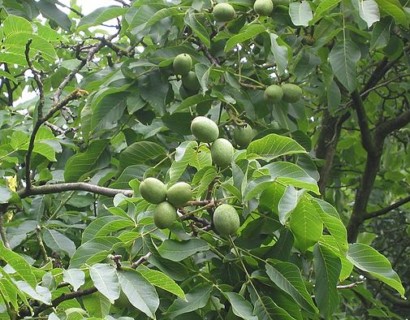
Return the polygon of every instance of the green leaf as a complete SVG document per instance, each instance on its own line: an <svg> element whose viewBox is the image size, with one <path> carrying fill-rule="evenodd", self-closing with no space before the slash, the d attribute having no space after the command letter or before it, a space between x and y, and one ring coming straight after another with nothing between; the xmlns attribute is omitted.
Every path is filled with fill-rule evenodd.
<svg viewBox="0 0 410 320"><path fill-rule="evenodd" d="M380 10L390 16L392 16L396 23L400 24L406 27L410 26L409 25L409 21L408 17L406 13L403 9L399 1L387 0L376 0L376 1L379 6Z"/></svg>
<svg viewBox="0 0 410 320"><path fill-rule="evenodd" d="M314 16L312 23L314 23L321 19L329 11L336 7L341 1L342 0L324 0L320 1L318 6L315 11Z"/></svg>
<svg viewBox="0 0 410 320"><path fill-rule="evenodd" d="M58 253L63 252L67 254L68 254L68 256L72 257L76 249L76 247L73 241L63 234L55 230L44 229L43 234L43 240L47 247Z"/></svg>
<svg viewBox="0 0 410 320"><path fill-rule="evenodd" d="M13 194L8 187L7 187L0 185L0 204L4 204L8 203L11 198L12 198Z"/></svg>
<svg viewBox="0 0 410 320"><path fill-rule="evenodd" d="M390 30L392 26L392 21L388 21L384 20L379 22L377 22L372 31L370 43L370 50L380 49L386 47L390 39Z"/></svg>
<svg viewBox="0 0 410 320"><path fill-rule="evenodd" d="M38 285L34 288L26 282L24 281L15 281L15 283L18 289L26 294L30 297L47 305L51 305L51 293L48 288L44 287Z"/></svg>
<svg viewBox="0 0 410 320"><path fill-rule="evenodd" d="M118 275L121 287L122 290L127 297L131 304L136 308L144 313L149 317L153 319L155 318L155 313L158 308L159 304L159 298L157 293L154 287L141 275L134 271L118 271Z"/></svg>
<svg viewBox="0 0 410 320"><path fill-rule="evenodd" d="M89 27L99 25L109 20L116 18L121 15L125 13L128 9L115 6L111 6L107 7L102 7L97 9L91 13L83 17L80 21L78 26L77 31L87 30Z"/></svg>
<svg viewBox="0 0 410 320"><path fill-rule="evenodd" d="M346 39L337 43L332 49L329 55L329 61L334 73L337 78L350 93L355 90L357 86L356 64L360 58L361 54L359 49L350 39Z"/></svg>
<svg viewBox="0 0 410 320"><path fill-rule="evenodd" d="M315 206L326 229L334 239L338 246L341 254L344 255L347 251L348 247L347 236L347 232L346 228L340 218L335 208L325 201L320 199L315 198L314 201L316 204Z"/></svg>
<svg viewBox="0 0 410 320"><path fill-rule="evenodd" d="M71 25L71 21L65 13L59 10L55 4L51 2L47 1L39 1L34 3L35 5L40 11L44 17L53 21L59 25L60 27L66 31L70 31Z"/></svg>
<svg viewBox="0 0 410 320"><path fill-rule="evenodd" d="M227 52L229 51L238 44L246 41L253 38L259 34L266 31L266 27L264 25L258 24L248 24L243 27L238 34L233 36L229 38L225 45L224 51Z"/></svg>
<svg viewBox="0 0 410 320"><path fill-rule="evenodd" d="M101 261L107 257L107 255L113 251L115 245L122 242L118 239L114 237L108 236L103 237L95 238L83 244L79 247L77 249L70 261L70 268L77 268L81 267L85 263L92 264Z"/></svg>
<svg viewBox="0 0 410 320"><path fill-rule="evenodd" d="M196 17L196 13L192 12L194 11L189 10L186 15L184 19L185 24L191 28L193 32L207 48L211 47L210 37L208 29L200 22L198 20Z"/></svg>
<svg viewBox="0 0 410 320"><path fill-rule="evenodd" d="M208 302L212 288L209 284L201 284L194 288L188 293L186 295L186 300L182 300L181 298L176 299L172 304L167 310L165 314L166 318L173 319L179 315L198 310L204 307Z"/></svg>
<svg viewBox="0 0 410 320"><path fill-rule="evenodd" d="M359 2L359 14L362 19L367 23L368 28L369 28L376 22L380 20L380 15L379 8L376 1L374 0L358 0Z"/></svg>
<svg viewBox="0 0 410 320"><path fill-rule="evenodd" d="M271 298L266 296L261 296L256 302L254 306L254 313L257 317L258 320L294 320L293 316L290 316L288 312L277 305Z"/></svg>
<svg viewBox="0 0 410 320"><path fill-rule="evenodd" d="M286 186L290 185L295 187L302 188L315 193L320 194L316 180L314 179L307 173L301 168L298 165L288 162L277 161L269 164L263 167L269 170L271 177L276 181Z"/></svg>
<svg viewBox="0 0 410 320"><path fill-rule="evenodd" d="M169 175L170 179L169 183L172 184L176 182L182 175L185 171L188 165L192 160L196 152L198 145L197 141L184 141L176 148L175 161L173 161L169 170Z"/></svg>
<svg viewBox="0 0 410 320"><path fill-rule="evenodd" d="M28 284L33 288L36 286L37 282L36 278L32 270L32 268L22 256L8 249L4 246L3 241L0 241L0 260L2 260L8 264L16 271L17 275L23 279Z"/></svg>
<svg viewBox="0 0 410 320"><path fill-rule="evenodd" d="M166 151L163 147L156 143L148 141L140 141L132 144L125 149L120 155L120 163L122 168L125 168L131 165L141 164L156 159L161 156L166 157Z"/></svg>
<svg viewBox="0 0 410 320"><path fill-rule="evenodd" d="M304 251L314 245L320 238L322 234L323 228L323 224L317 211L312 201L305 196L301 199L296 208L292 211L289 222L290 231L291 230L295 237L295 246L302 251Z"/></svg>
<svg viewBox="0 0 410 320"><path fill-rule="evenodd" d="M313 313L317 313L318 311L309 293L306 288L305 284L300 271L297 266L291 263L285 262L270 261L265 266L267 274L272 281L274 283L282 290L289 294L298 304L301 307L307 311Z"/></svg>
<svg viewBox="0 0 410 320"><path fill-rule="evenodd" d="M209 250L209 245L206 241L199 239L192 239L184 241L179 241L167 239L159 246L158 251L161 256L172 261L177 261L175 262L181 261L188 257L193 255L198 252Z"/></svg>
<svg viewBox="0 0 410 320"><path fill-rule="evenodd" d="M397 291L403 298L404 296L405 290L398 275L392 268L390 261L384 256L374 249L367 245L358 243L348 245L350 246L347 255L348 260L352 262L356 267L370 274L379 280L385 283Z"/></svg>
<svg viewBox="0 0 410 320"><path fill-rule="evenodd" d="M326 319L331 317L331 316L338 306L339 302L339 295L337 291L337 285L341 269L341 261L331 250L324 246L321 246L319 243L315 245L313 252L314 260L313 258L315 274L315 300L319 308L321 315Z"/></svg>
<svg viewBox="0 0 410 320"><path fill-rule="evenodd" d="M295 209L301 197L303 196L304 192L303 190L301 191L296 190L293 186L289 186L287 187L286 187L285 191L278 204L279 221L280 221L282 225L285 225L291 212Z"/></svg>
<svg viewBox="0 0 410 320"><path fill-rule="evenodd" d="M253 315L252 308L252 306L249 301L245 300L240 294L233 292L225 292L223 293L228 300L232 307L232 310L235 315L243 319L250 320L257 320L257 317Z"/></svg>
<svg viewBox="0 0 410 320"><path fill-rule="evenodd" d="M101 237L126 228L131 228L135 226L135 222L128 218L123 217L119 216L105 216L96 219L90 223L84 231L82 235L82 244L83 244L90 240L97 237Z"/></svg>
<svg viewBox="0 0 410 320"><path fill-rule="evenodd" d="M13 53L20 54L24 54L26 49L26 45L31 39L30 50L30 58L34 58L35 55L41 55L42 57L50 62L55 62L55 59L57 59L57 55L55 50L52 44L51 44L45 39L41 37L30 32L20 32L18 33L14 33L10 35L4 40L3 44L6 50Z"/></svg>
<svg viewBox="0 0 410 320"><path fill-rule="evenodd" d="M271 49L272 52L276 63L279 75L280 75L284 74L288 65L288 48L284 45L280 45L278 40L280 40L277 34L270 33Z"/></svg>
<svg viewBox="0 0 410 320"><path fill-rule="evenodd" d="M330 235L322 235L321 239L319 240L319 244L328 248L333 254L338 256L338 257L341 261L341 269L339 277L339 281L343 281L348 278L351 274L353 270L354 265L346 258L346 253L341 254L339 244L338 244L336 239Z"/></svg>
<svg viewBox="0 0 410 320"><path fill-rule="evenodd" d="M75 268L71 268L73 269L63 270L63 281L68 283L73 287L74 291L77 291L85 282L85 274L82 270Z"/></svg>
<svg viewBox="0 0 410 320"><path fill-rule="evenodd" d="M313 15L312 10L308 2L303 0L302 2L293 2L289 4L289 14L291 18L292 22L295 26L308 26L310 21L313 19Z"/></svg>
<svg viewBox="0 0 410 320"><path fill-rule="evenodd" d="M79 181L83 176L92 171L100 168L100 164L104 159L105 151L108 144L108 140L93 140L85 152L80 153L76 154L70 158L68 160L65 167L64 176L66 182L72 182Z"/></svg>
<svg viewBox="0 0 410 320"><path fill-rule="evenodd" d="M10 14L7 17L3 22L3 31L6 37L16 33L32 33L33 29L31 23L27 20L25 18Z"/></svg>
<svg viewBox="0 0 410 320"><path fill-rule="evenodd" d="M168 78L163 75L159 70L154 70L139 78L138 86L141 96L145 101L149 103L153 110L157 112L158 114L163 115L165 111L165 100L167 96L169 88L169 83Z"/></svg>
<svg viewBox="0 0 410 320"><path fill-rule="evenodd" d="M163 8L157 11L146 23L146 27L148 27L152 26L163 19L167 17L175 16L181 14L181 10L179 8L175 7L166 7L168 8Z"/></svg>
<svg viewBox="0 0 410 320"><path fill-rule="evenodd" d="M261 159L266 161L270 161L276 158L281 156L302 153L306 153L306 150L299 144L294 140L288 137L282 136L275 134L270 134L260 139L255 140L250 143L247 149L247 159Z"/></svg>
<svg viewBox="0 0 410 320"><path fill-rule="evenodd" d="M167 275L160 271L150 269L140 264L136 271L144 277L147 281L153 285L171 293L175 295L180 298L185 300L185 293L177 283Z"/></svg>
<svg viewBox="0 0 410 320"><path fill-rule="evenodd" d="M120 294L120 286L117 275L115 267L108 264L104 264L98 263L90 267L90 276L95 286L101 294L102 294L113 304L115 300L119 298Z"/></svg>

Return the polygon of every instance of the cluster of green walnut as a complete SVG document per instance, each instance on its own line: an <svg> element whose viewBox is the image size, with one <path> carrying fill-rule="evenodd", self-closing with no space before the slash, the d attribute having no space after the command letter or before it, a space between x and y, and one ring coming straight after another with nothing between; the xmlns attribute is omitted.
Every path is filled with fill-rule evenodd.
<svg viewBox="0 0 410 320"><path fill-rule="evenodd" d="M227 22L235 18L236 14L235 9L228 3L219 3L214 6L212 13L215 21L220 22ZM255 0L253 10L260 16L270 16L274 8L274 4L285 4L290 2L287 0Z"/></svg>
<svg viewBox="0 0 410 320"><path fill-rule="evenodd" d="M153 214L154 222L157 227L161 229L169 228L178 219L177 209L189 205L189 201L192 201L193 194L191 186L185 182L178 182L168 188L163 182L156 178L150 177L142 181L139 187L139 191L142 197L148 202L156 205ZM192 120L191 125L191 132L198 141L210 144L210 150L212 162L222 169L227 167L231 164L234 153L234 148L230 141L223 138L219 138L219 129L216 123L207 117L199 116ZM213 212L212 221L213 228L222 236L227 236L234 235L240 227L240 218L235 208L229 204L219 204ZM249 144L252 138L248 130L253 134L252 128L248 125L234 131L237 141L243 144Z"/></svg>

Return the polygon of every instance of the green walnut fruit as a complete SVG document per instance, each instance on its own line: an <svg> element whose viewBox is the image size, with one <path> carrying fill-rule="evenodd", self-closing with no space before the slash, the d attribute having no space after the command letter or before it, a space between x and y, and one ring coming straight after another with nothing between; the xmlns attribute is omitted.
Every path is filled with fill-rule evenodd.
<svg viewBox="0 0 410 320"><path fill-rule="evenodd" d="M282 100L283 94L283 90L281 86L277 85L271 85L267 87L264 92L264 99L267 101L274 102L278 102Z"/></svg>
<svg viewBox="0 0 410 320"><path fill-rule="evenodd" d="M178 55L174 58L173 65L173 69L175 74L183 76L187 74L188 74L192 67L192 59L190 55L188 54L183 53Z"/></svg>
<svg viewBox="0 0 410 320"><path fill-rule="evenodd" d="M194 118L192 122L191 123L191 131L194 136L200 141L202 142L209 143L214 141L218 138L219 134L219 129L216 123L210 119L206 117L202 116L197 116L199 117Z"/></svg>
<svg viewBox="0 0 410 320"><path fill-rule="evenodd" d="M254 133L252 128L248 123L246 126L242 127L238 127L234 129L233 133L233 137L236 144L240 147L247 147L252 140L253 136L254 138Z"/></svg>
<svg viewBox="0 0 410 320"><path fill-rule="evenodd" d="M214 212L213 219L213 224L215 229L221 236L225 236L234 235L240 227L240 219L238 214L235 208L228 204L223 204L218 206Z"/></svg>
<svg viewBox="0 0 410 320"><path fill-rule="evenodd" d="M161 181L155 178L150 177L141 182L141 183L139 187L139 190L142 197L148 202L153 204L157 204L163 202L166 198L166 194L167 190L165 184Z"/></svg>
<svg viewBox="0 0 410 320"><path fill-rule="evenodd" d="M159 204L154 210L153 216L155 225L160 229L162 229L169 228L177 218L177 213L176 209L173 205L168 202L164 201Z"/></svg>
<svg viewBox="0 0 410 320"><path fill-rule="evenodd" d="M226 3L220 3L215 5L213 9L213 13L214 19L218 22L227 22L235 18L235 11L233 7L230 4Z"/></svg>
<svg viewBox="0 0 410 320"><path fill-rule="evenodd" d="M283 101L290 103L294 103L300 100L302 96L302 90L298 85L286 83L282 85L283 95Z"/></svg>
<svg viewBox="0 0 410 320"><path fill-rule="evenodd" d="M213 163L217 165L222 168L224 168L231 164L233 158L234 150L233 146L232 146L231 142L226 139L222 138L219 138L212 143L211 150L211 156Z"/></svg>
<svg viewBox="0 0 410 320"><path fill-rule="evenodd" d="M273 9L273 5L272 0L256 0L254 4L254 10L258 15L263 16L268 16L272 13Z"/></svg>
<svg viewBox="0 0 410 320"><path fill-rule="evenodd" d="M192 92L197 92L200 88L200 84L195 72L191 71L189 71L186 75L182 76L182 84L184 88Z"/></svg>
<svg viewBox="0 0 410 320"><path fill-rule="evenodd" d="M167 201L173 205L173 206L178 207L184 206L186 203L192 199L192 191L191 186L187 183L183 182L179 182L171 186L167 191Z"/></svg>

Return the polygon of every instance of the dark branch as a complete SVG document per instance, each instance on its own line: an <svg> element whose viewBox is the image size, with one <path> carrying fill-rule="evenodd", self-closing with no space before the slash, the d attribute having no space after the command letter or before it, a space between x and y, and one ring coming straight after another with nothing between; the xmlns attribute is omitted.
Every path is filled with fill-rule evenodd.
<svg viewBox="0 0 410 320"><path fill-rule="evenodd" d="M52 305L42 304L37 308L35 310L33 314L34 317L36 317L42 312L52 307L56 307L63 302L69 300L82 297L88 295L92 294L98 291L96 287L92 287L87 289L86 289L68 293L65 293L61 295L52 301ZM23 319L24 317L29 315L29 310L25 310L21 312L20 311L18 319Z"/></svg>
<svg viewBox="0 0 410 320"><path fill-rule="evenodd" d="M368 153L373 154L375 151L374 138L370 131L367 118L366 112L363 103L362 99L359 93L356 89L351 95L352 100L354 108L355 108L361 133L362 144L365 149Z"/></svg>
<svg viewBox="0 0 410 320"><path fill-rule="evenodd" d="M402 199L386 207L379 210L367 213L364 217L365 220L377 217L388 213L393 210L398 208L403 205L409 202L410 202L410 196L407 197Z"/></svg>
<svg viewBox="0 0 410 320"><path fill-rule="evenodd" d="M133 191L129 190L108 188L95 185L83 182L79 182L75 183L71 183L49 184L41 186L32 186L29 190L25 189L18 191L18 195L23 198L33 195L37 195L59 193L69 191L86 191L97 194L104 195L109 197L113 197L118 194L123 194L126 196L130 197L133 195Z"/></svg>
<svg viewBox="0 0 410 320"><path fill-rule="evenodd" d="M393 119L388 120L383 122L377 126L376 131L376 136L377 140L384 139L388 134L405 126L409 123L410 123L410 110L407 110L402 113L398 116Z"/></svg>

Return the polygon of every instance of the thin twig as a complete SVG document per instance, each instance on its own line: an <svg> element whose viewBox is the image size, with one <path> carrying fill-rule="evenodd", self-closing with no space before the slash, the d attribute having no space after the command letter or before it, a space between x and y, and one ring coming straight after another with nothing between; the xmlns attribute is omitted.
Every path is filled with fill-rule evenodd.
<svg viewBox="0 0 410 320"><path fill-rule="evenodd" d="M376 211L370 212L365 214L364 218L365 220L373 218L386 214L391 211L409 202L410 202L410 196L407 197L402 199L386 207Z"/></svg>
<svg viewBox="0 0 410 320"><path fill-rule="evenodd" d="M152 254L153 253L149 252L148 253L141 257L136 261L133 264L132 262L131 268L135 269L140 265L147 261L148 259Z"/></svg>
<svg viewBox="0 0 410 320"><path fill-rule="evenodd" d="M335 288L340 289L351 289L359 285L359 284L363 284L365 282L363 281L357 281L359 282L354 282L350 284L344 285L339 285Z"/></svg>
<svg viewBox="0 0 410 320"><path fill-rule="evenodd" d="M37 241L39 245L40 249L40 251L43 257L44 263L45 265L49 260L49 258L46 251L43 240L42 241L41 230L41 226L38 225L36 228L36 235Z"/></svg>

